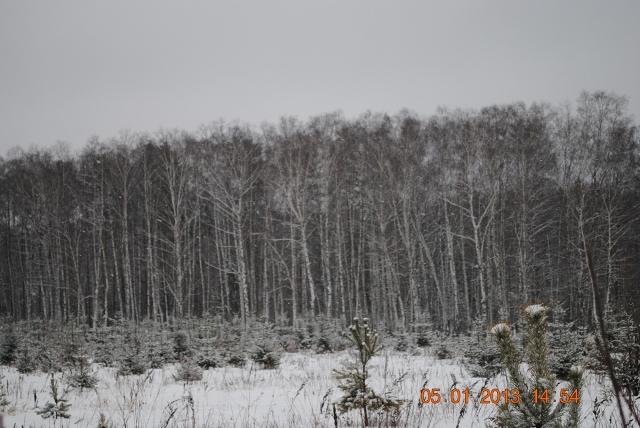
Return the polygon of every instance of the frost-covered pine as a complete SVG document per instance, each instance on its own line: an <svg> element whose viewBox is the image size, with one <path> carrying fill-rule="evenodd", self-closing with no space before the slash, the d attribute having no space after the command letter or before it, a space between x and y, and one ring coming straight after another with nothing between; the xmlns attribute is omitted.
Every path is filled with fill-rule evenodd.
<svg viewBox="0 0 640 428"><path fill-rule="evenodd" d="M50 393L53 402L49 402L42 408L36 410L36 413L45 419L53 418L54 422L59 418L69 419L70 415L68 412L71 406L63 395L59 397L58 384L53 374L51 374Z"/></svg>
<svg viewBox="0 0 640 428"><path fill-rule="evenodd" d="M184 381L188 383L194 381L202 380L203 374L202 369L195 364L191 359L184 359L179 365L173 377L175 381Z"/></svg>
<svg viewBox="0 0 640 428"><path fill-rule="evenodd" d="M77 356L76 361L72 368L67 380L67 383L74 388L87 389L92 389L96 387L99 381L96 375L93 374L90 368L90 365L86 357L81 356Z"/></svg>
<svg viewBox="0 0 640 428"><path fill-rule="evenodd" d="M549 350L546 338L547 320L546 314L548 307L538 304L533 304L523 309L523 316L525 323L525 333L526 345L525 354L528 365L528 374L521 369L522 358L517 353L511 334L511 327L505 322L493 326L490 331L498 346L500 357L508 375L510 390L517 389L520 394L520 400L516 403L504 403L500 405L494 421L498 427L512 428L537 427L535 428L550 427L577 428L579 420L580 404L571 401L567 404L556 404L553 397L557 388L556 378L551 371L548 361ZM582 383L582 368L577 366L568 371L572 390L577 389L579 396ZM546 389L549 400L539 399L536 404L532 391L537 389L541 395Z"/></svg>
<svg viewBox="0 0 640 428"><path fill-rule="evenodd" d="M251 356L254 362L260 364L262 368L267 369L275 369L279 367L280 363L280 354L274 351L269 344L264 344L264 343L256 346Z"/></svg>
<svg viewBox="0 0 640 428"><path fill-rule="evenodd" d="M488 333L486 325L486 318L480 317L473 321L471 330L463 342L463 354L462 363L472 376L486 378L490 378L496 375L503 367L500 361L500 355L496 343Z"/></svg>
<svg viewBox="0 0 640 428"><path fill-rule="evenodd" d="M18 347L18 339L14 331L13 326L9 326L4 333L0 341L0 364L9 365L15 361Z"/></svg>
<svg viewBox="0 0 640 428"><path fill-rule="evenodd" d="M587 335L585 327L579 327L575 326L575 322L565 322L566 310L563 309L561 305L555 305L553 309L553 314L554 322L549 322L548 335L550 348L549 363L551 371L560 379L565 380L569 380L569 371L570 367L585 364L584 352Z"/></svg>
<svg viewBox="0 0 640 428"><path fill-rule="evenodd" d="M367 318L362 318L362 325L356 316L354 324L349 327L349 333L344 333L345 337L351 341L358 349L358 357L356 363L349 365L343 370L333 370L339 383L339 387L345 394L335 403L342 414L350 410L361 410L365 426L369 426L369 418L368 411L381 409L387 412L402 405L404 401L386 394L382 396L375 392L367 383L370 376L367 369L367 365L371 359L381 348L378 344L378 335L376 331L370 331Z"/></svg>

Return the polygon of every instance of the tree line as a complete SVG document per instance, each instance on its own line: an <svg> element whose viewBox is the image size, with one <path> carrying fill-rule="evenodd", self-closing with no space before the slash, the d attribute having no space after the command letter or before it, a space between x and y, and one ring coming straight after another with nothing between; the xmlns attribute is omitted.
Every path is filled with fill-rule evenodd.
<svg viewBox="0 0 640 428"><path fill-rule="evenodd" d="M441 109L426 119L406 110L394 115L368 113L349 121L337 112L301 121L291 117L257 128L241 123L213 122L192 133L165 129L151 135L126 132L105 141L93 136L81 153L72 156L63 144L51 149L12 150L0 163L0 312L17 320L43 319L101 325L118 319L166 321L175 317L215 316L229 320L265 319L278 324L295 325L302 319L317 316L346 320L363 313L388 329L405 328L417 322L429 322L448 332L466 331L479 316L490 322L515 317L522 302L548 302L565 307L571 319L591 324L594 304L584 242L593 250L603 300L635 312L640 292L640 180L638 134L625 97L605 92L582 93L575 106L519 103L473 110Z"/></svg>

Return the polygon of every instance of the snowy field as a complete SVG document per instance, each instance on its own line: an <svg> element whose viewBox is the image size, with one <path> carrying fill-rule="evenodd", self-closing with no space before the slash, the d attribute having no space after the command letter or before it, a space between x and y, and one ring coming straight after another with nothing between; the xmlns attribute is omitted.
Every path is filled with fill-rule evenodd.
<svg viewBox="0 0 640 428"><path fill-rule="evenodd" d="M44 373L20 374L15 368L1 367L10 405L4 419L4 427L98 427L101 413L111 427L335 427L332 402L341 396L332 370L342 368L341 363L354 358L352 353L345 351L329 354L301 353L284 353L279 369L265 370L250 362L245 368L224 367L206 370L201 381L189 383L175 381L172 375L177 365L168 365L161 369L153 369L142 375L119 376L116 369L93 364L92 369L100 380L96 389L82 390L69 388L65 382L65 374L58 373L56 377L70 404L70 419L46 420L36 413L36 406L41 408L50 400L50 376ZM377 392L391 391L395 396L407 400L396 413L373 415L371 426L444 427L485 427L485 421L495 413L496 404L455 404L451 403L423 404L419 401L422 387L437 388L447 397L451 388L470 388L470 398L477 399L481 388L505 388L505 379L500 377L487 381L471 377L456 359L436 360L426 349L419 349L412 354L388 350L373 358L369 367L373 387ZM604 380L587 371L585 378L585 387L581 396L583 427L614 427L614 404L603 384ZM338 426L363 426L360 415L354 412L338 416Z"/></svg>

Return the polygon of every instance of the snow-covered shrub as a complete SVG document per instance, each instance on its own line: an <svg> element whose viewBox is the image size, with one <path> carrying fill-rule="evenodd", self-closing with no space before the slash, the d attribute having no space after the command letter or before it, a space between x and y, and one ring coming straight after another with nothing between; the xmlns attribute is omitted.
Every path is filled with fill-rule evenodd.
<svg viewBox="0 0 640 428"><path fill-rule="evenodd" d="M180 363L173 377L175 381L182 381L189 382L201 380L203 376L203 372L201 368L196 365L191 359L186 359L181 363Z"/></svg>
<svg viewBox="0 0 640 428"><path fill-rule="evenodd" d="M463 351L462 364L469 372L473 377L492 378L504 367L500 360L500 355L496 343L489 334L484 318L480 317L473 321L473 324L468 336L463 339Z"/></svg>
<svg viewBox="0 0 640 428"><path fill-rule="evenodd" d="M30 373L36 371L38 367L38 363L36 359L36 356L32 349L27 345L25 345L18 350L17 358L15 363L17 370L21 373Z"/></svg>
<svg viewBox="0 0 640 428"><path fill-rule="evenodd" d="M569 376L569 369L573 366L583 365L585 362L584 350L587 337L586 329L582 327L576 327L574 322L563 322L566 312L559 304L553 309L554 321L549 323L549 334L548 338L550 347L549 364L551 371L560 379L567 380Z"/></svg>
<svg viewBox="0 0 640 428"><path fill-rule="evenodd" d="M411 346L411 344L407 334L402 333L397 336L396 337L394 349L397 351L401 352L405 352L409 350Z"/></svg>
<svg viewBox="0 0 640 428"><path fill-rule="evenodd" d="M237 350L231 350L226 353L225 358L226 363L232 366L236 367L241 368L245 366L247 361L245 353L241 351Z"/></svg>
<svg viewBox="0 0 640 428"><path fill-rule="evenodd" d="M334 370L336 378L339 382L339 387L345 394L335 402L341 413L353 410L362 410L364 426L369 426L369 411L383 410L385 413L400 407L404 401L396 398L387 393L380 395L373 390L367 382L370 376L367 367L369 360L382 349L378 344L379 337L376 331L370 331L367 318L362 318L362 325L359 318L354 318L354 324L349 327L349 333L343 333L357 348L358 354L355 364L348 364L343 370Z"/></svg>
<svg viewBox="0 0 640 428"><path fill-rule="evenodd" d="M42 408L40 408L35 412L45 419L53 418L54 422L59 418L69 419L70 415L68 412L71 406L63 395L59 397L58 384L53 374L51 374L50 391L50 395L53 401L54 402L49 402Z"/></svg>
<svg viewBox="0 0 640 428"><path fill-rule="evenodd" d="M640 327L625 310L618 308L609 308L605 314L605 329L607 333L608 344L615 375L620 385L628 397L633 397L640 394ZM599 373L609 373L593 337L588 347L591 351L589 361L590 368Z"/></svg>
<svg viewBox="0 0 640 428"><path fill-rule="evenodd" d="M143 345L138 336L133 338L129 337L125 342L124 348L120 352L118 364L118 373L121 375L135 375L144 374L148 369L148 363L145 357L145 353L143 351Z"/></svg>
<svg viewBox="0 0 640 428"><path fill-rule="evenodd" d="M556 379L549 366L548 359L549 349L546 336L547 324L546 312L548 308L539 304L526 306L522 311L525 324L525 359L528 364L528 374L521 370L522 359L518 354L511 333L511 327L505 322L494 325L490 331L498 346L501 360L506 370L511 393L509 402L499 404L496 416L491 419L495 426L503 428L546 427L578 428L580 409L579 399L556 404L553 398L558 385ZM572 396L574 390L579 398L582 385L583 368L575 366L568 372L570 385L569 392ZM532 391L537 391L540 398L536 399Z"/></svg>
<svg viewBox="0 0 640 428"><path fill-rule="evenodd" d="M330 342L330 340L326 337L322 336L317 340L316 349L316 353L322 353L333 352L333 348Z"/></svg>
<svg viewBox="0 0 640 428"><path fill-rule="evenodd" d="M219 356L212 348L208 348L199 352L196 357L196 364L201 368L205 370L212 368L219 368L222 364Z"/></svg>
<svg viewBox="0 0 640 428"><path fill-rule="evenodd" d="M261 344L256 346L251 356L253 361L261 365L265 369L274 369L280 366L280 355L276 352L267 344Z"/></svg>
<svg viewBox="0 0 640 428"><path fill-rule="evenodd" d="M111 424L108 420L107 422L106 416L102 413L100 413L100 416L98 422L97 428L113 428L113 424Z"/></svg>
<svg viewBox="0 0 640 428"><path fill-rule="evenodd" d="M296 333L292 327L288 325L279 325L274 327L274 331L277 343L285 352L294 352L298 350L299 346L299 342Z"/></svg>
<svg viewBox="0 0 640 428"><path fill-rule="evenodd" d="M452 353L451 351L445 343L440 343L437 348L436 347L435 354L436 358L441 360L443 359L447 359L452 358Z"/></svg>
<svg viewBox="0 0 640 428"><path fill-rule="evenodd" d="M5 328L2 335L0 339L0 364L6 365L10 365L15 361L16 357L16 352L18 348L18 339L12 326L8 326L10 327Z"/></svg>
<svg viewBox="0 0 640 428"><path fill-rule="evenodd" d="M428 319L426 314L424 314L419 317L418 321L413 324L413 328L415 340L416 345L421 348L428 347L432 345L434 336L432 323Z"/></svg>
<svg viewBox="0 0 640 428"><path fill-rule="evenodd" d="M86 358L78 358L71 371L67 378L67 384L75 388L86 389L92 389L96 387L98 383L98 378L91 372L90 367Z"/></svg>
<svg viewBox="0 0 640 428"><path fill-rule="evenodd" d="M182 359L184 357L191 357L191 351L188 344L188 338L187 334L183 331L179 331L174 334L173 339L174 344L173 349L175 356L178 360Z"/></svg>
<svg viewBox="0 0 640 428"><path fill-rule="evenodd" d="M165 364L176 361L176 360L172 344L167 340L163 340L163 337L150 342L148 342L146 346L146 358L151 368L162 368Z"/></svg>
<svg viewBox="0 0 640 428"><path fill-rule="evenodd" d="M115 328L103 327L97 331L95 338L93 338L94 342L93 362L101 364L107 367L112 367L118 359L119 355L116 354L125 346L122 343L122 336L115 333Z"/></svg>

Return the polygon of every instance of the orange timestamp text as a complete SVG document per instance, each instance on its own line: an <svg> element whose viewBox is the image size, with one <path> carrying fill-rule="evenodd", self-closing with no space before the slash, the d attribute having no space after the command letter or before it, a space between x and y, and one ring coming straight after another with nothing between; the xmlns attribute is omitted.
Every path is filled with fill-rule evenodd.
<svg viewBox="0 0 640 428"><path fill-rule="evenodd" d="M521 392L517 388L501 390L497 388L482 388L477 399L470 398L469 388L462 390L455 388L450 390L448 396L440 392L440 388L422 388L420 396L421 402L425 404L434 404L450 402L456 404L462 402L466 404L471 401L482 404L494 404L507 403L516 404L521 401ZM567 404L571 402L579 403L579 394L577 388L572 391L568 388L560 388L559 399L553 399L553 403L558 401L562 404ZM547 403L552 400L547 389L534 389L531 393L531 397L534 403Z"/></svg>

